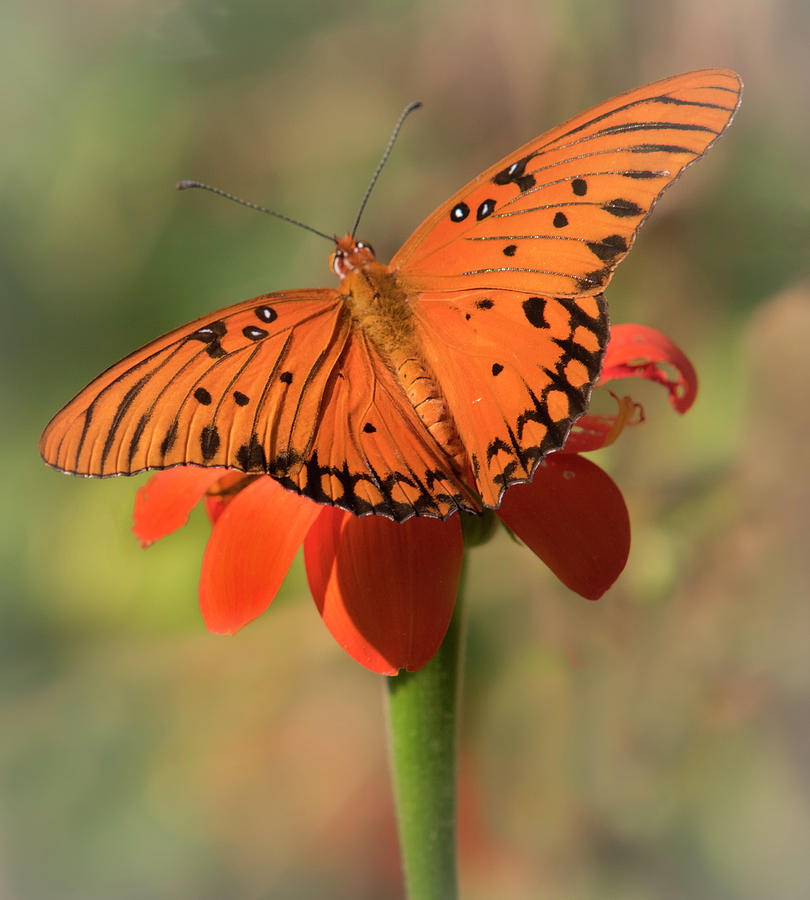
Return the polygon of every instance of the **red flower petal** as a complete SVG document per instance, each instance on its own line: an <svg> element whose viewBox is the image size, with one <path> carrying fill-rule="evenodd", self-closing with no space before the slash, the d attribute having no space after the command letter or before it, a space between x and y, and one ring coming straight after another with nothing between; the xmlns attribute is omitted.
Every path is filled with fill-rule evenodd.
<svg viewBox="0 0 810 900"><path fill-rule="evenodd" d="M247 475L239 471L229 470L217 485L215 490L211 490L204 499L206 512L212 525L214 525L222 513L238 494L257 478L262 476Z"/></svg>
<svg viewBox="0 0 810 900"><path fill-rule="evenodd" d="M563 448L558 452L565 453L576 453L592 451L612 444L627 425L641 424L644 420L643 408L629 397L620 397L610 392L620 408L616 415L608 415L586 414L576 421Z"/></svg>
<svg viewBox="0 0 810 900"><path fill-rule="evenodd" d="M625 566L630 547L630 526L628 513L621 492L605 472L586 459L572 454L557 454L548 457L537 469L531 483L514 486L506 492L498 515L554 573L566 586L588 599L596 600L611 586Z"/></svg>
<svg viewBox="0 0 810 900"><path fill-rule="evenodd" d="M261 477L239 493L218 518L207 545L203 560L200 585L200 606L206 626L212 633L231 634L262 613L273 600L300 545L322 508L313 502L283 488L270 477Z"/></svg>
<svg viewBox="0 0 810 900"><path fill-rule="evenodd" d="M400 525L380 517L359 518L328 507L309 532L304 545L306 567L312 595L327 627L339 644L359 663L378 674L394 675L403 667L413 672L426 664L438 650L450 622L459 585L463 550L461 528L457 515L445 522L434 519L414 518Z"/></svg>
<svg viewBox="0 0 810 900"><path fill-rule="evenodd" d="M138 489L135 500L133 529L144 547L184 525L191 511L212 484L223 477L228 470L221 468L207 468L195 466L178 466L160 472L152 476L145 485Z"/></svg>
<svg viewBox="0 0 810 900"><path fill-rule="evenodd" d="M694 402L697 391L697 375L689 359L669 338L653 328L636 324L612 325L600 383L613 379L628 377L643 377L663 385L668 389L671 405L680 413L686 412ZM661 363L667 364L668 368L662 368Z"/></svg>

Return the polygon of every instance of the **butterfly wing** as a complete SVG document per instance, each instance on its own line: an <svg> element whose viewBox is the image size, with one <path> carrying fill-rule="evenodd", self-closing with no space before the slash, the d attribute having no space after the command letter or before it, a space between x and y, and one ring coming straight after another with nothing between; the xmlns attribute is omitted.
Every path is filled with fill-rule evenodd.
<svg viewBox="0 0 810 900"><path fill-rule="evenodd" d="M449 291L502 288L554 297L599 293L631 246L638 229L659 196L687 166L701 156L728 125L739 104L742 86L737 74L724 70L703 70L668 78L609 100L524 145L465 186L427 218L392 260L391 265L414 290Z"/></svg>
<svg viewBox="0 0 810 900"><path fill-rule="evenodd" d="M543 456L562 447L574 422L586 411L593 383L597 380L608 339L607 307L601 295L576 298L550 298L510 290L424 294L415 310L428 363L441 384L456 427L467 452L481 497L486 506L497 507L507 486L529 480Z"/></svg>
<svg viewBox="0 0 810 900"><path fill-rule="evenodd" d="M358 515L373 513L401 521L416 515L444 518L459 509L475 512L480 510L480 504L454 474L447 458L427 431L390 370L360 331L353 331L325 395L315 443L310 458L295 476L279 479L283 485L322 502L331 502Z"/></svg>
<svg viewBox="0 0 810 900"><path fill-rule="evenodd" d="M353 330L341 296L331 289L266 294L187 324L146 345L103 373L53 418L43 434L39 447L45 462L68 473L104 477L186 464L224 466L252 473L268 473L289 488L321 502L333 504L357 514L377 513L401 520L415 514L446 516L461 506L475 508L464 487L455 481L440 450L424 429L387 368Z"/></svg>
<svg viewBox="0 0 810 900"><path fill-rule="evenodd" d="M476 178L428 217L390 264L410 293L426 357L440 385L471 463L478 490L486 506L497 507L506 486L529 479L542 457L562 447L573 423L583 414L600 371L608 336L607 310L601 292L661 192L724 131L739 104L741 84L734 72L707 70L669 78L608 101L533 140Z"/></svg>
<svg viewBox="0 0 810 900"><path fill-rule="evenodd" d="M258 460L283 458L285 454L304 455L312 440L321 398L348 336L349 327L338 293L326 289L264 295L191 322L142 347L98 377L49 422L40 442L41 455L51 465L68 473L92 476L120 475L181 464L232 466L251 472Z"/></svg>

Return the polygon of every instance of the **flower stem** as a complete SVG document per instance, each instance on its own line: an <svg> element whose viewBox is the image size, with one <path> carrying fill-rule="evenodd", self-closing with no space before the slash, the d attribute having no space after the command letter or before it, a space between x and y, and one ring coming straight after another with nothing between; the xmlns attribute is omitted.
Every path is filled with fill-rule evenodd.
<svg viewBox="0 0 810 900"><path fill-rule="evenodd" d="M387 680L393 778L400 847L408 900L454 900L458 895L456 837L456 741L463 646L463 593L466 567L465 563L453 617L441 647L431 661L419 671L402 673Z"/></svg>

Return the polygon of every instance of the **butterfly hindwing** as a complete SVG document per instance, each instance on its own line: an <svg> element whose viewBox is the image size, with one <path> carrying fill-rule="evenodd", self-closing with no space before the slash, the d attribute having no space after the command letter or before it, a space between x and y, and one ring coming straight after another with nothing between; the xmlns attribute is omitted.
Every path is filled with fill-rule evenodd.
<svg viewBox="0 0 810 900"><path fill-rule="evenodd" d="M658 197L686 166L698 159L728 125L740 102L741 82L734 73L723 70L703 70L669 78L609 100L524 145L473 180L427 218L390 263L415 290L511 289L553 297L600 293L631 246L638 229Z"/></svg>
<svg viewBox="0 0 810 900"><path fill-rule="evenodd" d="M445 518L458 509L477 510L478 506L467 488L458 480L447 459L428 433L390 370L359 331L353 331L325 396L320 420L308 461L295 476L280 479L282 484L321 502L331 502L358 515L377 514L401 521L415 515Z"/></svg>
<svg viewBox="0 0 810 900"><path fill-rule="evenodd" d="M574 422L586 411L592 386L598 378L608 338L607 307L601 295L576 298L554 298L514 291L487 290L422 295L416 311L427 360L441 384L458 433L467 451L479 493L487 506L498 507L503 491L512 484L529 480L541 458L562 447Z"/></svg>

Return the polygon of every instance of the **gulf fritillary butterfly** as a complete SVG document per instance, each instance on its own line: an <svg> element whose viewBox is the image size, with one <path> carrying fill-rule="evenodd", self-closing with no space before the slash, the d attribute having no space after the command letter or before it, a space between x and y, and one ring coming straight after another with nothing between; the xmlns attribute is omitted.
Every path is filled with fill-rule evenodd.
<svg viewBox="0 0 810 900"><path fill-rule="evenodd" d="M153 341L104 372L56 415L43 433L39 449L46 463L67 473L103 477L181 465L216 466L269 475L290 490L359 515L379 514L401 522L414 515L446 517L457 511L499 506L505 488L530 479L542 458L562 447L574 422L585 412L609 337L607 309L602 292L658 197L728 126L740 102L742 82L732 71L711 69L674 76L611 99L522 146L463 187L419 226L387 266L376 261L371 246L349 234L337 239L329 262L340 280L338 288L285 291L263 295L193 321Z"/></svg>

